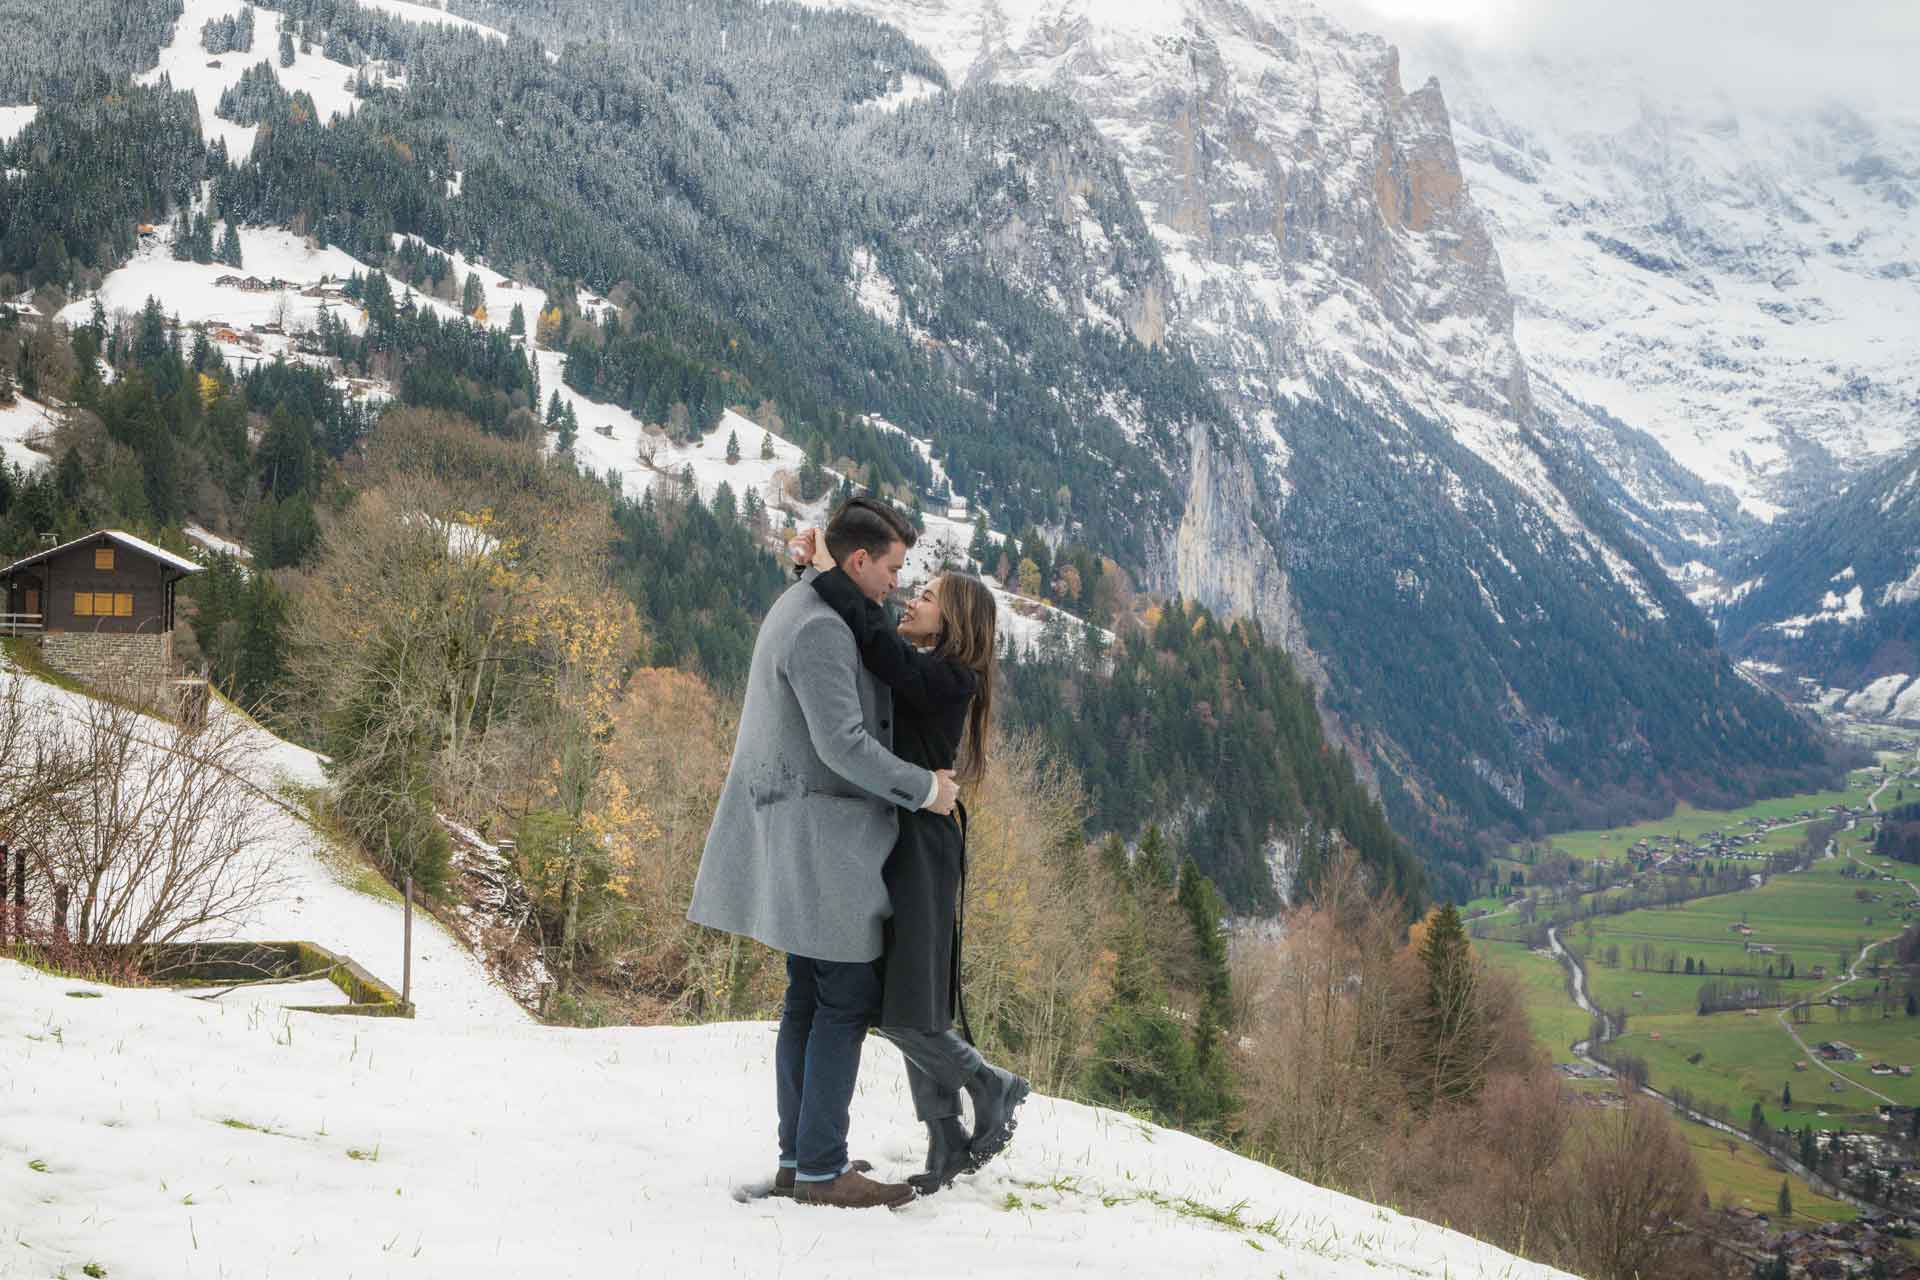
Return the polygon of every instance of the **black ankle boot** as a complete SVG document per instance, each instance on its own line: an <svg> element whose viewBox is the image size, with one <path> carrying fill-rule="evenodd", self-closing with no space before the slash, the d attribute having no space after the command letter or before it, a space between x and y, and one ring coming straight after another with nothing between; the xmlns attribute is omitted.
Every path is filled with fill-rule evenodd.
<svg viewBox="0 0 1920 1280"><path fill-rule="evenodd" d="M971 1169L972 1163L969 1147L969 1134L958 1116L928 1122L929 1148L925 1172L909 1177L908 1181L922 1195L930 1195L951 1184L955 1177Z"/></svg>
<svg viewBox="0 0 1920 1280"><path fill-rule="evenodd" d="M969 1148L970 1168L978 1169L1001 1153L1011 1141L1017 1121L1015 1111L1030 1093L1029 1081L984 1062L964 1086L972 1101L974 1110L973 1137Z"/></svg>

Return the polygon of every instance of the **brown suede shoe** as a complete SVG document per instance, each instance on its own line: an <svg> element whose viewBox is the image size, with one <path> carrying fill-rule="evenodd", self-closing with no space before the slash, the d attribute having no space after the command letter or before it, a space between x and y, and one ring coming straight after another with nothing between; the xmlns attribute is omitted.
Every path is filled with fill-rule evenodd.
<svg viewBox="0 0 1920 1280"><path fill-rule="evenodd" d="M780 1166L768 1194L774 1197L792 1197L796 1180L796 1170ZM850 1167L853 1172L866 1173L873 1171L874 1165L863 1159L852 1160Z"/></svg>
<svg viewBox="0 0 1920 1280"><path fill-rule="evenodd" d="M850 1169L832 1181L824 1182L797 1181L794 1190L796 1203L847 1208L896 1207L914 1200L915 1193L912 1187L903 1183L880 1183Z"/></svg>

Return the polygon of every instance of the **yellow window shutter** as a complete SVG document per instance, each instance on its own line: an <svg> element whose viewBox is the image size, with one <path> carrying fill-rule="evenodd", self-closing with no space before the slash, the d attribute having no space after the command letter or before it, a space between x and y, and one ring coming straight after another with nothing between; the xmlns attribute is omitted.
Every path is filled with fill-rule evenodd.
<svg viewBox="0 0 1920 1280"><path fill-rule="evenodd" d="M76 617L88 617L93 616L93 596L91 592L75 592L73 611Z"/></svg>
<svg viewBox="0 0 1920 1280"><path fill-rule="evenodd" d="M114 548L110 547L100 547L95 549L94 556L94 566L97 571L113 571L115 555Z"/></svg>
<svg viewBox="0 0 1920 1280"><path fill-rule="evenodd" d="M131 593L115 593L113 597L113 612L115 617L131 617L133 612L133 597Z"/></svg>

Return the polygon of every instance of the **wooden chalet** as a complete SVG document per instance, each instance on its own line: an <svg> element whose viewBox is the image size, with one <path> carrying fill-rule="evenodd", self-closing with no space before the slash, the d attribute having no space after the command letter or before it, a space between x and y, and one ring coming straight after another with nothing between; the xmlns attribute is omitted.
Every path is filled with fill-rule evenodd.
<svg viewBox="0 0 1920 1280"><path fill-rule="evenodd" d="M102 530L13 562L0 571L0 634L37 637L47 664L88 678L164 679L172 675L176 586L181 579L200 570L199 564L119 530Z"/></svg>

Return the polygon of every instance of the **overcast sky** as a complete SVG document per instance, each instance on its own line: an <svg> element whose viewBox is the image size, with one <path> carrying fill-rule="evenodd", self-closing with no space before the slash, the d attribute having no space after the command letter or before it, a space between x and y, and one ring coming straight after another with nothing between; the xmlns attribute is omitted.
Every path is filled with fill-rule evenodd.
<svg viewBox="0 0 1920 1280"><path fill-rule="evenodd" d="M1322 0L1328 8L1352 21L1361 6L1382 17L1374 27L1389 38L1415 22L1445 27L1470 44L1486 42L1558 53L1578 51L1622 53L1650 71L1720 82L1724 88L1774 102L1829 95L1869 105L1920 114L1920 0Z"/></svg>

